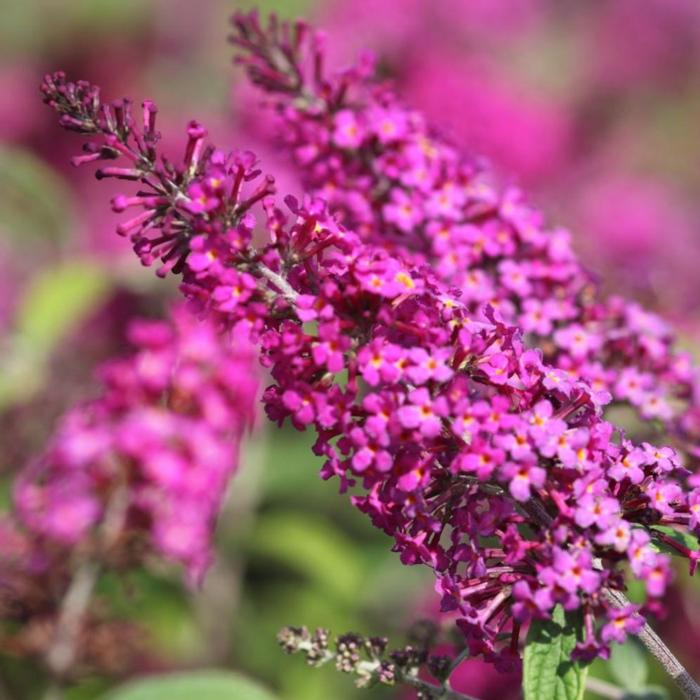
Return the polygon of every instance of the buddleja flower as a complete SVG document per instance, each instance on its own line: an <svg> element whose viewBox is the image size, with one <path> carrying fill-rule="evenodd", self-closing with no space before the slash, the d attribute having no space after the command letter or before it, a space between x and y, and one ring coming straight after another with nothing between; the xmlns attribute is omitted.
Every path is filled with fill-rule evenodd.
<svg viewBox="0 0 700 700"><path fill-rule="evenodd" d="M360 188L372 214L353 230L334 217L320 197L287 198L285 210L271 197L271 179L262 179L252 154L203 148L203 130L190 127L183 165L177 167L142 149L149 122L141 130L129 116L118 127L113 107L99 101L96 89L57 75L46 78L43 93L69 127L95 136L88 149L92 154L123 152L134 166L129 176L142 183L133 202L144 210L128 225L137 254L146 265L159 257L181 277L181 288L192 304L222 327L255 340L273 381L262 396L270 419L317 431L314 453L325 457L322 478L339 477L341 492L353 488L352 503L392 538L403 563L427 565L434 571L443 611L453 613L470 650L506 668L516 664L521 625L534 618L548 618L557 604L582 613L585 635L577 655L606 654L608 643L640 628L642 606L629 606L620 614L605 591L623 590L628 572L645 584L650 601L662 596L670 575L668 558L656 545L670 538L655 528L688 524L695 495L685 487L686 472L673 449L633 444L601 417L601 406L611 397L588 382L585 373L547 363L542 353L527 347L508 296L481 305L430 267L413 234L378 214L370 193ZM422 128L420 118L379 94L361 123L374 155L398 178L416 176L404 195L417 197L418 165L453 169L438 193L427 184L434 210L481 212L486 220L496 205L524 226L530 215L512 198L498 203L447 147L429 140L415 143L416 168L412 171L391 148ZM253 78L275 90L296 95L322 120L345 103L347 91L366 77L361 69L347 72L328 83L321 73L320 47L303 26L261 30L252 20L238 21ZM510 251L529 235L529 259L510 253L514 265L497 267L512 287L522 287L517 277L541 275L534 288L551 291L561 320L575 316L579 297L554 294L568 269L576 288L575 261L532 222L519 234L494 230L492 243ZM254 246L252 203L261 199L268 242ZM308 49L315 57L316 72L309 77L295 69L299 52ZM362 166L351 158L338 160L338 177L349 183ZM316 144L312 120L291 108L306 135L297 145ZM619 465L627 462L642 471L643 479L621 477ZM479 257L470 227L462 252ZM491 266L478 270L500 288ZM410 210L414 203L398 196L391 201ZM536 257L551 250L558 264ZM354 221L346 206L344 221ZM278 62L267 60L274 49Z"/></svg>
<svg viewBox="0 0 700 700"><path fill-rule="evenodd" d="M46 450L18 475L14 496L16 515L26 531L60 549L73 547L91 540L98 529L109 528L117 550L149 549L186 567L190 580L199 581L212 559L212 533L229 478L236 471L241 437L252 422L257 383L248 346L220 338L213 324L198 321L182 308L173 310L174 326L161 322L141 321L132 323L128 336L138 351L130 357L105 364L100 371L105 393L88 404L77 406L62 418Z"/></svg>
<svg viewBox="0 0 700 700"><path fill-rule="evenodd" d="M542 213L528 204L522 192L513 186L499 188L495 177L475 156L465 155L429 128L421 114L404 106L384 83L374 82L371 56L363 55L358 65L334 74L324 71L320 47L323 37L302 23L284 29L273 22L265 29L254 14L235 16L233 43L239 48L237 61L245 67L251 80L264 91L278 117L282 142L291 153L306 190L325 199L336 216L365 240L387 248L411 251L415 263L429 263L443 282L462 291L460 299L475 315L486 301L497 308L503 319L525 331L528 344L542 348L547 363L592 385L600 402L609 395L636 408L643 419L659 421L689 454L700 456L700 374L687 353L675 349L672 331L660 318L632 302L617 298L604 299L571 248L569 231L548 226ZM634 390L628 385L632 377L636 378Z"/></svg>

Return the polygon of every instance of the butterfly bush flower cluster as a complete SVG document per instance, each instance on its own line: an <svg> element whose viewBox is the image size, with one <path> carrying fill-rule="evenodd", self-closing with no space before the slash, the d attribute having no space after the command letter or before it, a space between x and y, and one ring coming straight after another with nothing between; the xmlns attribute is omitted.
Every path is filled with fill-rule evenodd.
<svg viewBox="0 0 700 700"><path fill-rule="evenodd" d="M46 552L93 546L102 541L101 531L109 528L110 557L129 560L148 551L184 566L191 581L200 580L212 558L212 532L228 481L236 469L241 438L253 419L257 385L250 349L244 344L223 343L212 323L199 322L181 307L172 311L173 324L153 320L133 322L128 333L137 351L130 357L109 362L100 369L104 392L98 399L75 408L63 417L44 452L19 473L14 494L15 513L23 530L45 544Z"/></svg>
<svg viewBox="0 0 700 700"><path fill-rule="evenodd" d="M529 205L517 187L499 187L492 173L477 159L463 154L429 128L421 114L404 106L387 86L372 81L372 57L364 56L358 64L336 75L324 76L318 54L324 37L304 27L289 35L275 26L263 29L254 16L239 16L235 21L234 43L242 50L237 60L245 66L251 79L264 90L280 121L282 140L292 154L306 191L325 199L340 221L368 242L412 253L415 264L428 263L442 281L461 290L461 300L473 314L487 303L497 309L504 320L522 329L529 346L540 347L553 370L552 381L567 381L567 376L584 380L602 397L610 394L615 402L631 404L645 421L657 421L684 448L697 457L700 432L700 379L688 353L675 350L672 331L659 317L622 298L603 298L572 250L569 231L549 228L541 212Z"/></svg>
<svg viewBox="0 0 700 700"><path fill-rule="evenodd" d="M609 644L641 629L643 612L657 609L671 576L668 556L659 550L662 543L689 558L693 569L698 555L674 539L663 526L699 531L699 489L687 489L688 471L673 448L633 442L601 416L623 374L613 361L613 346L642 377L642 391L661 392L661 380L675 382L679 372L657 320L631 305L595 301L590 283L569 248L566 233L544 231L540 215L525 205L517 192L498 193L476 165L427 133L419 115L404 109L386 91L371 86L369 62L328 79L322 72L322 41L306 27L272 24L264 31L252 15L236 19L237 37L252 79L285 98L279 105L297 156L311 184L302 203L288 196L283 207L274 199L272 179L262 176L252 153L205 147L206 131L193 121L181 163L156 157L155 106L145 102L142 127L132 115L129 102L104 103L93 85L68 82L62 73L46 77L42 90L64 126L92 137L80 162L126 158L129 167L102 167L97 174L140 182L135 196L114 198L113 209L135 208L141 211L120 227L144 264L181 275L181 290L195 308L222 329L256 342L274 383L262 395L270 420L316 430L315 453L325 458L322 477L337 477L342 491L390 537L404 565L423 564L433 569L443 612L453 614L471 652L508 669L518 665L521 625L550 616L557 605L580 615L585 633L575 652L580 659L608 653ZM646 604L616 607L605 591L623 591L630 575L645 584ZM531 345L552 332L555 339L544 351ZM301 53L308 50L313 68L308 76L302 68ZM662 362L675 363L667 372L655 372ZM529 313L538 329L523 320Z"/></svg>

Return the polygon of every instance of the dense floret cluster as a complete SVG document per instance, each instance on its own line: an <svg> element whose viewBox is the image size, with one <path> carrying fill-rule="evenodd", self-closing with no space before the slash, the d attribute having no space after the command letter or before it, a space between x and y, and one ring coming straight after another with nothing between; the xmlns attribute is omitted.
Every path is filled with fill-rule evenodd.
<svg viewBox="0 0 700 700"><path fill-rule="evenodd" d="M273 24L264 30L253 15L236 17L234 42L240 49L239 62L244 65L251 79L265 91L268 103L277 113L283 142L290 151L306 191L323 198L341 222L369 242L411 254L415 264L428 263L441 281L460 290L460 300L475 315L486 303L497 309L505 321L521 328L530 346L542 348L546 361L563 374L586 381L597 392L635 407L643 419L658 422L696 456L700 434L699 377L688 353L675 350L673 334L665 321L634 303L618 298L602 299L591 274L584 269L572 249L569 231L548 227L544 215L529 203L515 186L500 187L487 167L473 156L466 156L429 128L421 114L404 106L387 86L374 82L371 57L365 56L359 64L336 75L324 75L318 47L323 37L304 26L283 30Z"/></svg>
<svg viewBox="0 0 700 700"><path fill-rule="evenodd" d="M429 133L420 117L372 82L369 62L330 78L323 75L321 39L303 25L261 28L253 15L236 19L236 39L252 79L273 94L310 192L303 202L287 197L285 210L274 201L272 179L262 176L250 152L225 153L205 145L206 131L191 122L182 166L156 157L155 106L145 102L143 128L131 116L128 102L102 103L97 88L56 75L45 78L44 99L61 114L62 125L94 137L80 161L126 157L129 167L103 167L97 174L140 182L138 194L112 200L115 211L135 206L144 211L120 227L145 265L161 260L160 274L176 272L189 303L221 329L255 342L274 382L263 394L269 418L318 433L313 452L324 457L323 478L338 477L342 492L352 488L352 502L393 539L403 564L425 564L434 570L443 611L454 614L470 650L507 668L518 664L521 624L551 615L556 605L581 613L585 634L575 653L580 659L607 654L608 644L642 628L641 606L616 607L607 592L624 590L627 573L644 582L650 610L663 594L672 574L662 544L689 558L694 570L697 554L675 538L670 527L699 532L700 491L674 448L633 442L601 416L613 396L639 406L643 416L659 418L678 436L689 439L693 403L675 412L669 394L689 401L695 376L687 357L671 352L669 333L657 318L621 300L600 301L569 247L568 233L543 229L542 217L513 190L498 191L481 168ZM250 210L260 201L263 218Z"/></svg>

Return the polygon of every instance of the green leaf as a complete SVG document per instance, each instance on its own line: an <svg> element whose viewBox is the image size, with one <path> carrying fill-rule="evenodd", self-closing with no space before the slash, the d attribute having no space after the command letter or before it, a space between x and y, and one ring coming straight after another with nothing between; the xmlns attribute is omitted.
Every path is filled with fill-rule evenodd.
<svg viewBox="0 0 700 700"><path fill-rule="evenodd" d="M110 286L110 282L107 272L97 264L87 261L76 260L51 268L35 279L23 298L18 315L17 330L20 336L44 349L50 349L61 339L77 327L90 311L96 308Z"/></svg>
<svg viewBox="0 0 700 700"><path fill-rule="evenodd" d="M50 268L35 278L21 300L17 313L14 333L8 337L0 355L0 407L28 398L42 386L45 380L48 361L59 343L78 327L104 299L111 284L108 274L96 264L85 261L76 260Z"/></svg>
<svg viewBox="0 0 700 700"><path fill-rule="evenodd" d="M698 550L700 542L698 537L668 526L655 525L651 530L652 537L655 530L658 531L677 542L683 546L691 550ZM660 551L677 556L681 555L675 548L659 540L652 540L653 545Z"/></svg>
<svg viewBox="0 0 700 700"><path fill-rule="evenodd" d="M647 658L639 642L631 636L623 645L616 644L612 646L609 664L610 671L619 685L630 691L641 691L645 686L648 674Z"/></svg>
<svg viewBox="0 0 700 700"><path fill-rule="evenodd" d="M29 152L18 148L0 147L0 229L7 242L26 255L36 254L37 245L44 251L58 246L65 242L75 230L75 216L73 195L63 178L46 163Z"/></svg>
<svg viewBox="0 0 700 700"><path fill-rule="evenodd" d="M137 680L126 684L106 694L101 700L275 700L275 696L258 684L236 673L219 671L200 671L176 673Z"/></svg>
<svg viewBox="0 0 700 700"><path fill-rule="evenodd" d="M567 613L558 605L554 608L551 620L532 622L528 634L524 653L523 690L525 700L581 700L585 689L585 679L588 669L582 664L571 660L571 655L575 646L581 637L582 623L579 613Z"/></svg>
<svg viewBox="0 0 700 700"><path fill-rule="evenodd" d="M279 0L238 0L236 7L237 10L248 11L255 9L259 12L263 21L266 21L267 16L270 12L274 12L283 19L294 19L302 15L307 12L311 4L311 0L285 0L285 2L279 2Z"/></svg>
<svg viewBox="0 0 700 700"><path fill-rule="evenodd" d="M53 56L62 55L71 44L89 37L90 45L99 44L100 34L110 36L116 35L125 39L130 35L148 30L150 18L155 14L155 6L142 0L91 0L87 2L48 2L44 0L27 0L23 2L2 2L3 20L0 24L0 57L16 55L20 60L24 56L48 55Z"/></svg>
<svg viewBox="0 0 700 700"><path fill-rule="evenodd" d="M261 516L245 544L251 556L270 559L278 565L282 565L313 583L320 589L340 600L356 600L366 578L366 568L355 543L336 527L332 521L312 514L303 514L292 511L277 512Z"/></svg>

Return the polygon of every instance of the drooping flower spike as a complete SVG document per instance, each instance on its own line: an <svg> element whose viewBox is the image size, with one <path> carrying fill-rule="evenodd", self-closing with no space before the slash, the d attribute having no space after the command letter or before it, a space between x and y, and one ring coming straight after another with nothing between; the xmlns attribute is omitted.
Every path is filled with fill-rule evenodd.
<svg viewBox="0 0 700 700"><path fill-rule="evenodd" d="M497 309L505 321L521 328L529 346L542 348L545 360L558 370L551 381L566 381L568 376L585 380L602 396L610 394L616 403L630 403L647 423L663 427L677 444L694 457L700 457L700 374L687 353L677 350L670 326L637 304L615 297L605 300L571 248L569 231L548 227L544 215L528 203L520 189L499 186L493 173L476 157L463 154L443 137L433 132L420 113L405 106L387 85L375 81L371 56L364 54L356 66L333 73L323 66L322 35L300 22L292 28L273 21L265 28L253 13L233 17L237 62L244 66L251 80L262 89L278 117L282 142L291 154L306 191L325 200L336 217L365 240L392 250L411 251L416 264L428 263L442 281L461 290L461 300L473 314L487 302Z"/></svg>
<svg viewBox="0 0 700 700"><path fill-rule="evenodd" d="M425 564L434 570L443 611L453 613L471 651L506 667L517 664L521 624L550 615L557 604L582 613L586 637L577 650L579 656L606 655L608 643L642 627L638 605L620 611L609 602L606 590L623 590L628 574L644 582L650 602L659 600L670 578L669 558L658 550L667 537L658 527L698 528L691 513L698 492L686 489L686 473L673 449L633 444L601 418L600 406L610 397L591 387L586 377L546 364L540 351L525 347L522 331L504 319L503 309L479 305L462 290L448 284L410 246L377 244L384 240L375 219L357 233L338 223L320 198L286 199L288 214L272 200L270 178L261 179L253 155L205 149L189 128L185 163L177 168L138 151L144 138L132 120L118 130L92 88L67 82L61 74L46 79L44 95L70 127L97 137L88 148L92 154L119 142L147 189L132 202L144 210L130 226L135 249L146 265L160 255L169 265L176 249L182 290L193 305L223 328L255 340L274 381L263 396L269 418L318 432L313 452L326 458L322 477L338 476L343 491L353 488L352 502L393 539L403 564ZM268 243L254 247L252 202L262 199ZM294 54L300 44L287 29L282 55ZM282 81L274 71L259 69L259 80ZM292 76L287 91L299 82Z"/></svg>
<svg viewBox="0 0 700 700"><path fill-rule="evenodd" d="M105 392L96 400L73 408L61 420L44 453L19 473L14 494L15 511L23 530L46 543L47 552L78 547L99 549L104 539L109 539L109 552L96 552L96 556L124 562L150 551L184 566L191 582L199 582L212 560L212 533L230 476L237 470L240 443L253 418L257 387L257 378L249 345L221 337L212 323L196 319L182 307L172 310L173 323L142 321L131 323L130 338L138 352L121 360L114 360L100 368Z"/></svg>

